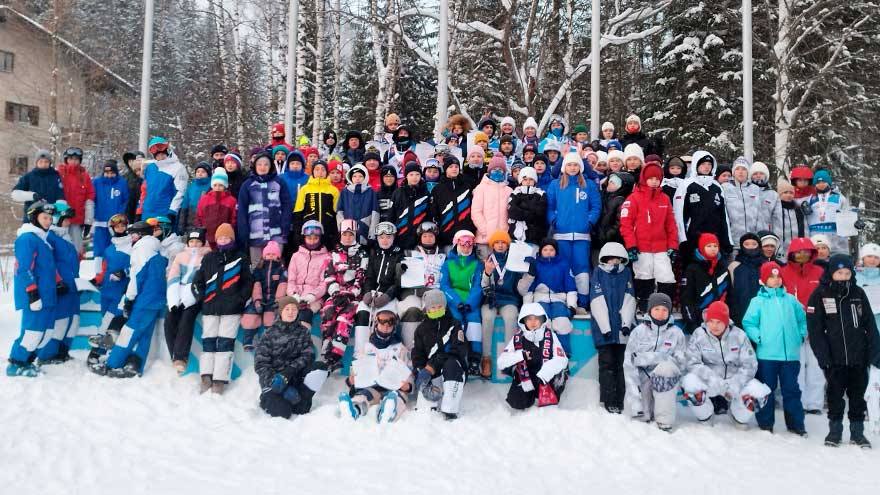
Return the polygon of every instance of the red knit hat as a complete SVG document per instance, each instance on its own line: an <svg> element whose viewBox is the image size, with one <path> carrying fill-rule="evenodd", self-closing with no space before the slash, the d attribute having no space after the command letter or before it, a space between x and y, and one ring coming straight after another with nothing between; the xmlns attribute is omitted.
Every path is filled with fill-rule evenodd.
<svg viewBox="0 0 880 495"><path fill-rule="evenodd" d="M709 244L715 244L720 246L720 243L716 235L709 233L702 233L698 239L698 249L701 255L705 256L705 247Z"/></svg>
<svg viewBox="0 0 880 495"><path fill-rule="evenodd" d="M729 325L730 321L729 310L728 306L723 301L715 301L708 306L705 312L705 321L714 320L722 321L725 325Z"/></svg>
<svg viewBox="0 0 880 495"><path fill-rule="evenodd" d="M640 177L640 183L647 185L647 180L652 177L662 181L663 177L663 171L659 164L653 163L648 163L642 170Z"/></svg>
<svg viewBox="0 0 880 495"><path fill-rule="evenodd" d="M766 262L760 266L760 280L761 284L766 285L766 281L773 275L777 276L782 277L781 267L775 262Z"/></svg>

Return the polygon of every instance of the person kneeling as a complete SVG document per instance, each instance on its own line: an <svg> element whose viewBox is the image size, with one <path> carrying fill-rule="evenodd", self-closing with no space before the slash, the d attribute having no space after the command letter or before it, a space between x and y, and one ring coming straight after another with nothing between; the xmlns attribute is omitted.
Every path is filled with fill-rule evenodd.
<svg viewBox="0 0 880 495"><path fill-rule="evenodd" d="M755 353L744 331L730 324L729 310L725 302L717 301L707 307L704 323L694 333L689 340L686 352L689 372L682 380L683 395L690 403L697 419L708 422L714 414L729 413L736 423L746 425L752 418L756 410L763 406L770 391L768 387L754 378L758 365Z"/></svg>
<svg viewBox="0 0 880 495"><path fill-rule="evenodd" d="M391 423L401 416L406 408L406 395L412 388L412 375L409 351L402 342L397 325L397 316L392 310L379 310L376 315L374 329L363 349L356 354L352 374L348 377L347 384L352 388L348 393L344 392L339 395L339 405L341 416L357 419L366 415L371 405L379 404L377 421L381 423Z"/></svg>
<svg viewBox="0 0 880 495"><path fill-rule="evenodd" d="M498 370L514 377L506 401L513 409L525 409L532 406L537 398L539 407L558 404L568 377L568 358L556 334L548 325L548 317L539 303L527 303L520 309L518 322L519 328L497 360Z"/></svg>
<svg viewBox="0 0 880 495"><path fill-rule="evenodd" d="M296 299L287 295L277 300L280 317L264 334L257 342L255 353L254 364L261 388L260 407L271 416L289 418L294 414L304 414L310 411L314 395L320 390L328 375L327 367L323 362L314 362L314 354L309 331L298 319L298 305Z"/></svg>

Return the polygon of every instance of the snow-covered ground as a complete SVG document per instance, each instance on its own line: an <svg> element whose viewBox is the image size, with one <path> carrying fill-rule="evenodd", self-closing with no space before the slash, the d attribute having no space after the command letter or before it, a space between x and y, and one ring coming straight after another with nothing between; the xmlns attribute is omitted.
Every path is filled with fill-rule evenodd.
<svg viewBox="0 0 880 495"><path fill-rule="evenodd" d="M334 493L492 494L525 493L734 493L835 494L876 493L880 484L880 453L848 446L833 450L821 445L827 430L824 417L808 417L808 440L786 434L779 412L776 434L737 430L721 417L714 426L698 425L687 410L680 410L681 424L670 434L620 416L610 416L598 407L598 384L591 379L573 378L559 407L514 414L504 403L506 384L468 383L461 418L451 423L432 413L409 412L396 424L379 426L368 418L356 423L338 419L335 398L343 389L342 378L331 379L316 400L312 413L289 421L269 418L257 406L258 387L253 370L246 370L224 396L198 395L196 375L178 378L168 363L156 362L144 377L126 381L98 377L86 371L83 352L76 352L76 360L61 366L44 368L46 374L36 379L0 377L0 494L145 494ZM0 294L0 355L5 360L11 341L17 336L19 316L14 312L10 294Z"/></svg>

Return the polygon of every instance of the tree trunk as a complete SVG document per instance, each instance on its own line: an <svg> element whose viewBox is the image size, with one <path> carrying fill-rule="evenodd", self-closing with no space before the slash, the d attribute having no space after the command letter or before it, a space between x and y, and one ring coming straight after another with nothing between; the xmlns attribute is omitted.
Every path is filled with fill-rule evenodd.
<svg viewBox="0 0 880 495"><path fill-rule="evenodd" d="M774 121L775 125L774 134L774 163L778 171L787 171L787 160L789 151L791 122L790 121L790 113L786 107L789 97L789 62L786 58L790 48L790 14L788 0L778 0L777 8L778 24L778 38L773 48L777 66Z"/></svg>
<svg viewBox="0 0 880 495"><path fill-rule="evenodd" d="M236 130L235 137L236 146L241 150L244 146L244 122L243 99L244 91L242 77L242 58L240 34L239 28L241 21L240 2L237 0L233 0L234 6L232 10L233 40L233 71L235 82L235 126Z"/></svg>
<svg viewBox="0 0 880 495"><path fill-rule="evenodd" d="M295 104L295 128L294 136L287 136L292 144L297 145L297 141L298 137L304 135L305 108L305 104L303 95L306 75L305 68L305 52L306 48L300 39L297 45L296 89ZM302 26L299 33L303 33Z"/></svg>
<svg viewBox="0 0 880 495"><path fill-rule="evenodd" d="M341 0L335 0L335 12L333 16L335 20L335 44L333 52L334 71L333 92L333 129L339 130L339 95L341 79L341 72L342 68L341 59L341 53L342 49L341 44Z"/></svg>
<svg viewBox="0 0 880 495"><path fill-rule="evenodd" d="M216 45L220 58L217 62L218 66L218 72L221 94L224 100L228 100L225 62L228 58L225 42L222 19L223 15L222 1L220 6L217 5L217 0L210 0L209 2L215 26L217 36L216 40ZM221 106L220 113L224 141L229 137L229 125L228 116L226 112L226 106Z"/></svg>
<svg viewBox="0 0 880 495"><path fill-rule="evenodd" d="M377 92L374 116L374 134L377 135L383 133L385 113L387 108L386 87L387 86L386 73L387 67L384 62L382 51L380 29L380 20L378 17L378 0L370 0L370 7L371 33L371 39L373 56L376 67L377 83L378 88Z"/></svg>
<svg viewBox="0 0 880 495"><path fill-rule="evenodd" d="M313 108L312 137L313 144L317 144L319 141L323 124L324 107L323 96L323 90L324 80L323 71L324 43L325 7L324 0L315 0L314 5L315 9L316 27L315 60L315 78Z"/></svg>

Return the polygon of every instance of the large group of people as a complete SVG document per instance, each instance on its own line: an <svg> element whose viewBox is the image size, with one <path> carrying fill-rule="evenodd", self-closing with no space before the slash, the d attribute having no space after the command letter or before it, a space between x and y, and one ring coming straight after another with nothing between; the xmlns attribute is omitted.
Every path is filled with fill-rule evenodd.
<svg viewBox="0 0 880 495"><path fill-rule="evenodd" d="M806 436L805 414L828 413L827 445L841 444L846 395L851 442L869 448L864 432L869 407L871 425L880 431L880 245L864 242L854 263L847 232L838 232L837 219L851 208L826 167L796 166L772 187L769 167L741 157L726 165L706 151L664 158L664 145L646 134L637 115L628 116L621 136L609 121L592 140L586 127L554 115L544 137L531 117L519 131L513 118L484 118L475 126L460 114L450 118L441 138L423 142L393 113L377 136L326 130L320 143L289 143L281 123L271 126L269 143L252 148L247 158L221 144L210 149L210 160L185 167L166 138L152 137L146 154L136 150L102 164L100 177L91 178L82 165L82 149L69 147L56 167L47 151L36 153L36 167L20 179L11 196L24 204L24 222L16 236L15 304L22 313L21 334L11 347L7 375L38 376L42 366L67 361L72 340L79 332L79 266L90 237L103 318L86 361L93 372L111 377L133 377L142 374L154 329L164 319L165 340L176 370L183 375L189 363L194 325L201 314L200 391L221 394L230 383L236 339L253 354L261 388L260 405L269 415L286 417L307 413L328 376L342 368L347 349L354 357L338 404L342 417L361 418L375 405L379 421L395 421L409 407L435 409L451 420L458 415L468 378L512 377L506 403L517 409L558 404L568 379L574 317L588 318L598 356L601 405L611 414L627 413L669 431L675 424L679 391L700 421L727 414L739 426L755 419L760 429L774 431L775 390L780 387L787 431ZM493 353L496 321L503 321L504 349Z"/></svg>

